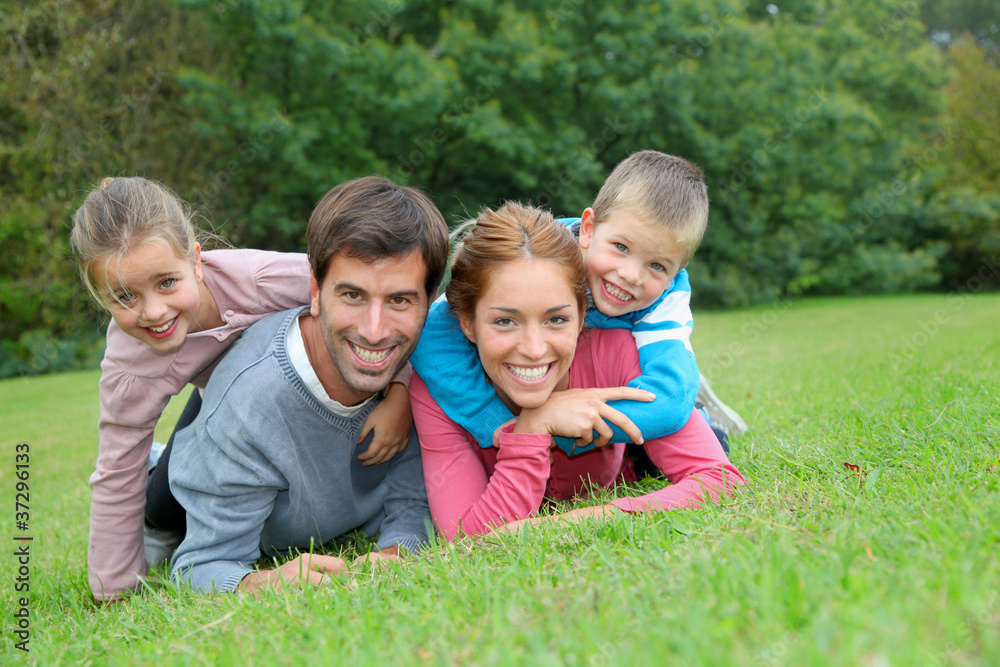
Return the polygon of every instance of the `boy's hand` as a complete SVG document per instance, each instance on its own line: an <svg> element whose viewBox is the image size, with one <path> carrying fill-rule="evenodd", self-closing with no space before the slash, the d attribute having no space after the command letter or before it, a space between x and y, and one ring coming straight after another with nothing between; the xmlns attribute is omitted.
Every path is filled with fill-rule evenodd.
<svg viewBox="0 0 1000 667"><path fill-rule="evenodd" d="M407 388L402 384L393 381L390 385L385 398L369 415L362 428L358 442L362 442L373 429L375 434L367 450L356 457L366 466L380 464L388 461L405 448L408 443L413 424Z"/></svg>

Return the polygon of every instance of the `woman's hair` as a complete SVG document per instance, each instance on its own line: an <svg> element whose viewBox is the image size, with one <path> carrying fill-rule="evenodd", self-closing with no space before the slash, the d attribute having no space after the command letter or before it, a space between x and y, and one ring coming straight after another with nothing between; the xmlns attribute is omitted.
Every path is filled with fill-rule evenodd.
<svg viewBox="0 0 1000 667"><path fill-rule="evenodd" d="M177 257L194 260L194 245L197 239L190 212L186 206L174 193L158 182L138 177L108 177L92 190L74 215L71 236L71 245L84 284L91 295L102 306L107 306L107 293L115 288L108 284L98 284L94 269L99 262L108 261L109 265L122 260L133 249L146 242L161 242L171 249ZM105 283L109 278L109 271L105 271Z"/></svg>
<svg viewBox="0 0 1000 667"><path fill-rule="evenodd" d="M577 241L567 226L554 220L551 214L544 210L514 202L507 202L495 211L487 208L482 210L477 219L469 221L458 228L453 234L453 238L460 238L455 245L450 281L445 289L450 308L460 318L472 316L478 301L495 273L502 264L518 259L536 259L553 261L563 268L568 282L576 295L580 312L585 309L587 282L581 251ZM525 285L527 291L533 286Z"/></svg>

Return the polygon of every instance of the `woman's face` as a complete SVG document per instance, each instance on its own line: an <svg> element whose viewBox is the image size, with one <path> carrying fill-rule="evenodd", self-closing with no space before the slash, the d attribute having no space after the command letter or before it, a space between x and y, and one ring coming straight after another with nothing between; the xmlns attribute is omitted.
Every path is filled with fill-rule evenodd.
<svg viewBox="0 0 1000 667"><path fill-rule="evenodd" d="M568 371L574 356L578 336L583 324L576 296L563 268L558 263L548 260L519 259L504 264L491 277L485 290L478 299L472 316L460 318L462 329L468 339L477 345L480 360L501 399L516 412L518 408L534 408L542 405L553 391L568 388Z"/></svg>

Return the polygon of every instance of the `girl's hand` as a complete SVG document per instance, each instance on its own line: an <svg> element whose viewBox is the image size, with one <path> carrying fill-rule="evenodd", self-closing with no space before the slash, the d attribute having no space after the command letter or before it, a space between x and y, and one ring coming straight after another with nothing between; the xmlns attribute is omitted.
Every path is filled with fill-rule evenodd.
<svg viewBox="0 0 1000 667"><path fill-rule="evenodd" d="M607 388L577 389L553 392L545 403L537 408L523 410L517 418L514 433L541 433L577 438L576 446L583 446L593 442L593 432L597 430L598 438L594 443L598 447L608 443L612 435L612 431L605 422L605 418L620 428L637 444L644 443L641 431L629 418L619 411L606 405L607 401L620 400L634 400L648 402L655 399L655 395L648 391L626 386Z"/></svg>
<svg viewBox="0 0 1000 667"><path fill-rule="evenodd" d="M388 461L405 448L408 443L413 424L407 388L402 384L393 381L390 385L386 396L376 408L370 413L363 426L358 442L362 442L374 428L375 432L372 441L367 450L356 457L366 466L380 464Z"/></svg>

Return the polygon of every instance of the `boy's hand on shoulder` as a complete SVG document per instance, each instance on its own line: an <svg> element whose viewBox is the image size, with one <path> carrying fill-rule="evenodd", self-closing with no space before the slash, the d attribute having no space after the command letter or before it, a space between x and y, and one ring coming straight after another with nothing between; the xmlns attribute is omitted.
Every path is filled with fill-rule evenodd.
<svg viewBox="0 0 1000 667"><path fill-rule="evenodd" d="M373 438L367 450L356 457L366 466L381 464L390 460L407 446L413 425L412 413L410 408L408 392L405 386L394 381L389 387L386 397L371 411L363 426L357 443L361 442L374 430Z"/></svg>

